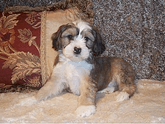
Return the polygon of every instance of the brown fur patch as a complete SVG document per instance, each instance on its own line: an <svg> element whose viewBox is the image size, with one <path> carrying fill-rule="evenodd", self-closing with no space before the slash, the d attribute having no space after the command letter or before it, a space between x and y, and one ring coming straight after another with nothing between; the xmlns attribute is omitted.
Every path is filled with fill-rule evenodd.
<svg viewBox="0 0 165 124"><path fill-rule="evenodd" d="M95 68L91 71L91 75L93 79L94 80L98 83L97 86L98 86L98 90L102 90L102 89L106 88L111 81L115 81L117 84L119 90L125 92L126 92L131 96L135 92L136 88L135 84L134 83L135 77L135 73L132 67L129 63L124 60L120 58L110 57L96 57L94 61Z"/></svg>

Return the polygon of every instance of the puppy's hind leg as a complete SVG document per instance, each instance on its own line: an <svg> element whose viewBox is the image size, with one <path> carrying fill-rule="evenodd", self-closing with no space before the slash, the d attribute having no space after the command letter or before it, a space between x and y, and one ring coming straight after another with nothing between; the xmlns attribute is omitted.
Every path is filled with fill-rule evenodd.
<svg viewBox="0 0 165 124"><path fill-rule="evenodd" d="M123 87L122 91L117 95L117 98L116 98L118 102L126 100L130 98L134 93L136 89L136 86L134 85L130 86Z"/></svg>
<svg viewBox="0 0 165 124"><path fill-rule="evenodd" d="M124 73L124 74L119 76L117 80L118 84L119 91L122 91L118 94L117 98L117 101L123 101L130 98L134 93L136 90L136 86L134 80L134 74L133 71L131 75L130 75L126 73Z"/></svg>
<svg viewBox="0 0 165 124"><path fill-rule="evenodd" d="M45 100L51 97L52 96L56 96L60 94L66 87L65 83L57 78L53 78L55 77L52 78L49 80L48 81L38 92L36 96L36 98L38 101Z"/></svg>

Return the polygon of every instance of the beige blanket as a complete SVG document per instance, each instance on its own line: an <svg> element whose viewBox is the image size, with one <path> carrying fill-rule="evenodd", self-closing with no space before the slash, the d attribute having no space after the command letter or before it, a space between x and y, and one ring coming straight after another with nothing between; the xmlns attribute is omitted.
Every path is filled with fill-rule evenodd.
<svg viewBox="0 0 165 124"><path fill-rule="evenodd" d="M165 82L161 82L157 81L143 79L138 81L137 86L137 91L134 96L130 99L122 102L117 102L116 99L118 92L116 92L109 94L97 94L97 112L93 115L89 117L81 118L83 117L77 117L74 112L77 106L77 98L79 97L69 93L66 93L48 100L37 103L35 100L34 96L37 92L25 93L0 93L0 123L4 122L9 123L7 122L20 123L37 123L41 122L46 123L50 122L54 123L57 122L64 123L66 122L71 123L75 122L78 123L82 122L83 123L107 122L108 123L112 122L121 123L127 122L132 123L138 122L139 123L146 123L150 122L156 123L160 122L165 123Z"/></svg>

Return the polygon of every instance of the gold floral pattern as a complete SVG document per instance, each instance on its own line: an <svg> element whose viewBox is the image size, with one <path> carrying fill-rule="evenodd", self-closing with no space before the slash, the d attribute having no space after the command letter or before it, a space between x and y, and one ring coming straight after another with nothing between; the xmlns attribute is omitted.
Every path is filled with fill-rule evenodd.
<svg viewBox="0 0 165 124"><path fill-rule="evenodd" d="M18 18L20 14L13 14L6 16L5 16L3 12L1 19L0 17L0 59L4 60L4 62L2 68L3 69L4 69L8 68L12 70L11 79L12 84L14 84L18 81L21 80L25 82L26 82L25 86L40 87L41 85L41 64L39 56L33 54L33 53L16 50L13 46L16 42L16 31L18 31L19 34L17 40L24 44L28 43L29 48L30 47L33 45L37 50L40 56L40 50L38 45L36 41L36 36L33 36L33 34L31 30L26 28L16 30L14 27L18 25L16 24L19 23L19 20L17 20L17 16ZM0 83L0 88L2 87L11 86L9 85L5 85L4 82L2 83ZM36 76L31 76L34 75Z"/></svg>
<svg viewBox="0 0 165 124"><path fill-rule="evenodd" d="M31 40L32 38L32 32L28 29L25 28L24 30L20 29L18 29L18 31L20 35L17 37L19 37L21 42L25 43Z"/></svg>
<svg viewBox="0 0 165 124"><path fill-rule="evenodd" d="M34 29L40 28L41 24L41 23L42 22L37 20L41 20L41 16L40 13L32 12L33 13L29 13L28 12L27 17L25 20L30 26L31 24Z"/></svg>
<svg viewBox="0 0 165 124"><path fill-rule="evenodd" d="M15 39L15 31L12 29L2 28L0 31L0 46L8 46L9 44L13 44Z"/></svg>
<svg viewBox="0 0 165 124"><path fill-rule="evenodd" d="M12 78L11 79L13 84L20 79L24 79L25 77L30 75L34 73L41 73L41 70L40 61L39 57L36 56L28 52L27 53L23 52L15 52L17 53L12 53L5 62L3 68L8 68L13 69L12 76Z"/></svg>
<svg viewBox="0 0 165 124"><path fill-rule="evenodd" d="M35 76L29 79L27 79L28 86L36 87L40 87L40 84L38 82L40 81L40 77L39 76Z"/></svg>
<svg viewBox="0 0 165 124"><path fill-rule="evenodd" d="M2 13L2 17L0 19L0 29L2 30L4 28L9 29L13 29L15 25L16 26L18 22L18 20L14 20L21 14L14 14L7 16L4 15L4 13Z"/></svg>
<svg viewBox="0 0 165 124"><path fill-rule="evenodd" d="M2 17L0 19L0 47L4 47L2 48L8 53L10 52L10 48L8 47L11 47L10 44L13 44L15 39L15 32L13 28L15 27L13 26L16 26L18 22L18 20L14 20L20 15L18 14L13 14L8 16L4 16L4 13L2 13ZM3 57L0 56L2 59Z"/></svg>
<svg viewBox="0 0 165 124"><path fill-rule="evenodd" d="M18 31L20 35L17 37L19 37L21 42L25 43L29 42L28 43L29 46L34 45L40 54L40 52L39 48L35 40L36 38L36 36L32 36L32 31L31 33L30 29L28 29L24 28L26 29L21 30L23 29L18 29Z"/></svg>

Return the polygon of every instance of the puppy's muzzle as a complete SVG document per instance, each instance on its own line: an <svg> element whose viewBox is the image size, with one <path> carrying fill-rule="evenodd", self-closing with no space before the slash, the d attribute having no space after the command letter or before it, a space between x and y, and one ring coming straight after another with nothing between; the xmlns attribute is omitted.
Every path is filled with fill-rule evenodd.
<svg viewBox="0 0 165 124"><path fill-rule="evenodd" d="M74 54L80 54L81 52L81 48L75 47L74 48L74 52L73 50Z"/></svg>

